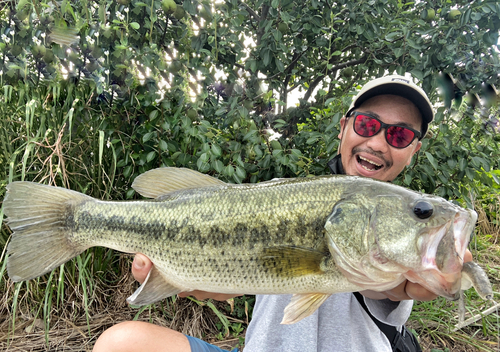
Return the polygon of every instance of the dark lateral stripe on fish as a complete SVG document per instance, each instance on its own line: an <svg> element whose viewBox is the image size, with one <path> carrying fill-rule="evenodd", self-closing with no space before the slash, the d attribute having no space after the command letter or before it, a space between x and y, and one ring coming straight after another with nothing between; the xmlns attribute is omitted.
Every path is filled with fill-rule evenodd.
<svg viewBox="0 0 500 352"><path fill-rule="evenodd" d="M167 238L172 239L175 237L176 233L175 228L168 228L165 223L160 221L146 222L142 221L138 216L129 217L117 215L112 215L111 217L99 216L87 212L83 212L78 215L77 221L74 221L71 228L75 231L85 231L98 229L102 231L121 231L158 239L162 237L162 235L167 234Z"/></svg>

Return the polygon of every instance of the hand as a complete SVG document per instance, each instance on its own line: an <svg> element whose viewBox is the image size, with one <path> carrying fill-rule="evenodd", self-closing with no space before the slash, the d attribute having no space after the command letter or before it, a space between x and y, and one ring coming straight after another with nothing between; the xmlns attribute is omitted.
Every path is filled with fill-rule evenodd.
<svg viewBox="0 0 500 352"><path fill-rule="evenodd" d="M132 265L132 273L134 277L138 282L142 284L145 280L147 276L153 265L153 264L144 254L137 253L134 258ZM205 291L194 290L194 291L179 293L178 296L181 297L194 296L197 300L202 300L210 298L220 301L225 301L229 299L237 296L241 296L241 294L237 295L233 294L225 294L205 292Z"/></svg>
<svg viewBox="0 0 500 352"><path fill-rule="evenodd" d="M439 296L430 291L425 288L419 284L415 283L405 280L404 282L392 289L387 291L379 292L368 290L359 292L364 296L371 299L389 299L395 301L409 300L411 299L421 301L429 301L433 300ZM471 251L467 250L464 257L464 262L472 261L472 256Z"/></svg>

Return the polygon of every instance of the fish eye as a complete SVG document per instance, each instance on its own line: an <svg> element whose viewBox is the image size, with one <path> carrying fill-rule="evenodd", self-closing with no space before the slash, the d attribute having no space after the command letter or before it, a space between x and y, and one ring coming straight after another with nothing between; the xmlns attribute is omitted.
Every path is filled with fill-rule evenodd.
<svg viewBox="0 0 500 352"><path fill-rule="evenodd" d="M418 201L415 205L413 210L415 215L420 219L426 219L432 216L433 212L433 208L432 204L426 201Z"/></svg>

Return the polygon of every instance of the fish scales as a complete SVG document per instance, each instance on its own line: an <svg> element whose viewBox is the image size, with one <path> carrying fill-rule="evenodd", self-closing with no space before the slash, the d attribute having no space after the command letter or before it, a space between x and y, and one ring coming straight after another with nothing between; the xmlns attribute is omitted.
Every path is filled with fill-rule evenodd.
<svg viewBox="0 0 500 352"><path fill-rule="evenodd" d="M276 183L257 188L244 186L207 189L182 192L167 200L143 202L120 202L86 201L75 208L71 240L77 243L109 247L125 252L140 252L145 254L161 267L169 268L169 275L174 275L181 284L189 287L195 284L213 285L220 290L233 290L238 286L252 293L264 292L298 283L292 278L286 283L286 272L277 272L266 266L260 259L263 248L280 245L314 249L327 253L324 225L327 217L341 193L339 188L332 188L326 183L312 183L303 178L302 182L294 182L287 185ZM310 276L304 283L304 289L310 290L315 280ZM246 287L241 287L241 277L246 283Z"/></svg>
<svg viewBox="0 0 500 352"><path fill-rule="evenodd" d="M17 281L32 279L52 270L90 247L102 246L130 253L143 253L155 263L145 281L127 301L136 305L149 304L180 292L195 290L234 294L270 294L293 293L293 298L285 310L284 323L293 323L313 313L331 293L366 290L384 291L395 287L407 279L447 298L454 299L462 286L474 286L486 299L492 297L491 288L486 275L479 266L468 266L464 274L466 283L462 282L463 259L477 216L474 211L461 208L441 198L411 191L389 183L359 177L333 176L275 180L251 185L231 185L189 169L163 168L149 171L137 177L132 186L139 193L154 200L123 202L101 201L74 191L26 182L15 182L8 185L4 205L7 222L14 233L7 249L7 270L12 280ZM423 205L426 212L415 211Z"/></svg>

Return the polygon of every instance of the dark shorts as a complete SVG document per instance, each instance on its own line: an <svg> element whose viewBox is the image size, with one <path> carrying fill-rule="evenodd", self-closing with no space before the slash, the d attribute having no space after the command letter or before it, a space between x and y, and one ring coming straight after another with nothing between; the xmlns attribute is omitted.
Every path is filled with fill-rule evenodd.
<svg viewBox="0 0 500 352"><path fill-rule="evenodd" d="M208 343L200 339L191 336L185 335L188 339L191 349L192 352L230 352L226 350L224 350L214 345ZM238 352L238 348L234 348L231 352Z"/></svg>

